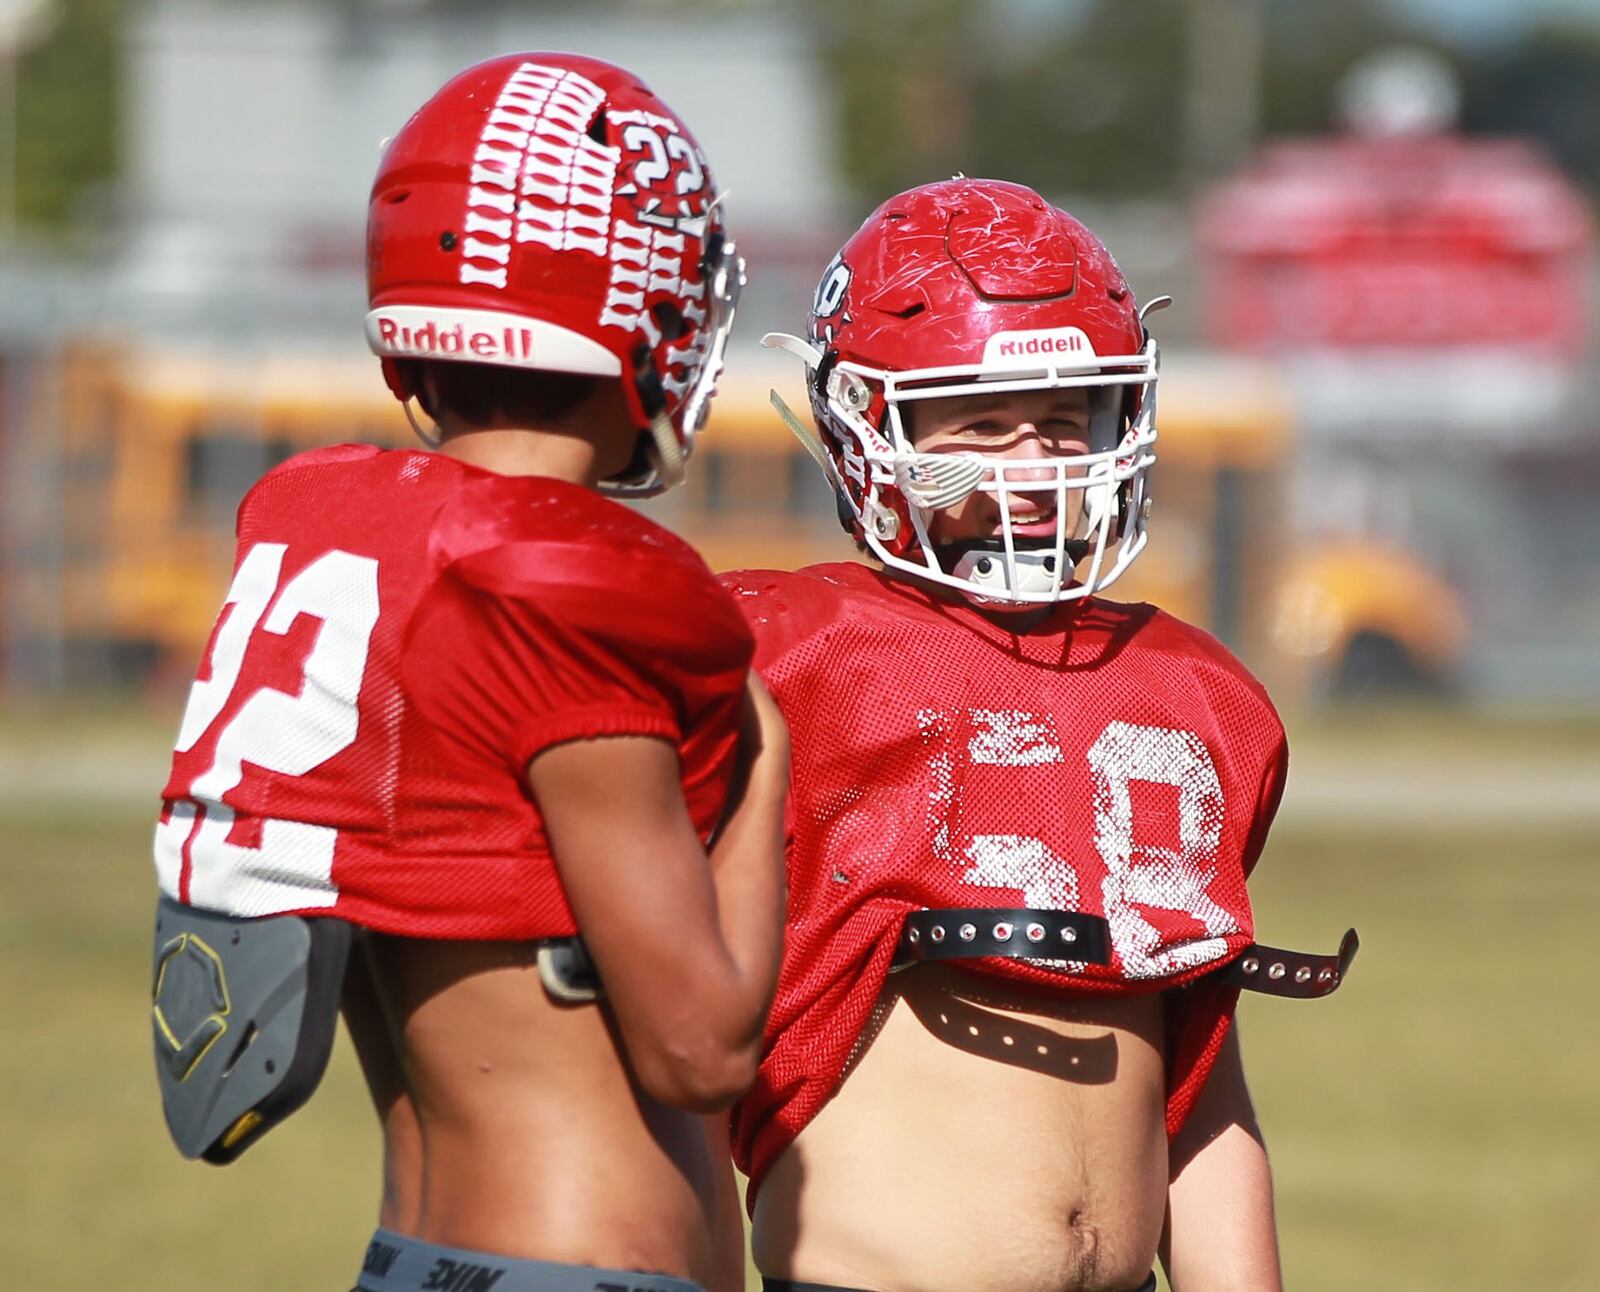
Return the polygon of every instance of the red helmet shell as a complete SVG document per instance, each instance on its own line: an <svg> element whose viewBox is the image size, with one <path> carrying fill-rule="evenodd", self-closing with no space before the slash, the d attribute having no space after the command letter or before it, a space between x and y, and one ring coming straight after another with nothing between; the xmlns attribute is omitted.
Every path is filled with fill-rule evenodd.
<svg viewBox="0 0 1600 1292"><path fill-rule="evenodd" d="M1138 355L1145 341L1133 294L1111 254L1087 227L1025 186L1001 181L959 178L914 188L880 205L843 248L819 284L809 321L812 341L844 358L890 372L983 363L988 342L994 334L1072 328L1082 331L1099 357Z"/></svg>
<svg viewBox="0 0 1600 1292"><path fill-rule="evenodd" d="M367 250L369 302L368 338L398 396L409 395L392 359L433 358L621 377L630 407L641 428L663 409L674 421L707 353L706 250L723 239L715 186L698 143L678 116L631 73L605 62L563 53L522 53L490 59L455 76L412 117L385 149L370 197Z"/></svg>

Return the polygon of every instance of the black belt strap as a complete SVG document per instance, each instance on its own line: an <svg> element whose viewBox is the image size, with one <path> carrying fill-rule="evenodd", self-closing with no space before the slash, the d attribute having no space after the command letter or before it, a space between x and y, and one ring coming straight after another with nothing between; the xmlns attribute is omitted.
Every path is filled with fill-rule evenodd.
<svg viewBox="0 0 1600 1292"><path fill-rule="evenodd" d="M1110 929L1105 918L1073 912L1024 908L946 908L910 912L905 918L894 962L895 969L921 962L979 957L1064 960L1106 965L1110 964Z"/></svg>
<svg viewBox="0 0 1600 1292"><path fill-rule="evenodd" d="M1332 994L1341 984L1359 948L1359 939L1354 928L1346 931L1336 955L1319 955L1254 944L1215 975L1224 984L1276 996L1305 999L1320 998Z"/></svg>
<svg viewBox="0 0 1600 1292"><path fill-rule="evenodd" d="M892 967L898 970L920 962L995 957L1029 960L1072 961L1109 965L1111 961L1109 926L1103 917L1071 912L1030 908L941 908L916 911L906 914ZM1208 976L1229 986L1281 997L1312 999L1331 995L1342 982L1360 946L1355 929L1349 929L1336 955L1317 955L1251 943L1229 964Z"/></svg>

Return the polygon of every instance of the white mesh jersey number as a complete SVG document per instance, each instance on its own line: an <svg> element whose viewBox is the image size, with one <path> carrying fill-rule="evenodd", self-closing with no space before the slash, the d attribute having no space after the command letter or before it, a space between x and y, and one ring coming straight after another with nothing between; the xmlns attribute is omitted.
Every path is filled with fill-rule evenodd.
<svg viewBox="0 0 1600 1292"><path fill-rule="evenodd" d="M250 917L334 904L339 894L331 876L337 829L277 818L263 820L255 847L229 841L236 815L224 797L241 783L245 763L280 776L300 777L346 749L356 740L359 718L357 704L379 609L377 561L335 549L320 555L278 590L286 547L263 542L251 547L240 565L224 605L211 654L209 676L194 683L175 747L180 754L191 750L220 719L238 687L247 649L257 632L285 636L301 614L323 621L303 666L303 682L297 695L262 685L246 696L218 735L211 766L196 776L155 832L155 862L163 892L178 895L186 851L190 866L187 898L196 905Z"/></svg>
<svg viewBox="0 0 1600 1292"><path fill-rule="evenodd" d="M1235 919L1206 894L1215 873L1223 819L1223 797L1215 767L1204 744L1191 732L1115 721L1109 723L1086 753L1093 789L1094 844L1106 870L1101 892L1102 904L1125 975L1132 979L1155 978L1218 959L1226 950L1225 935L1239 932ZM961 881L983 887L1019 890L1027 907L1064 910L1080 909L1080 879L1076 868L1036 835L972 833L958 855L949 824L969 814L970 806L960 803L956 759L963 753L968 766L1040 767L1067 762L1053 718L1024 711L975 709L918 714L924 740L933 747L930 764L934 787L929 808L935 820L934 852L942 861L965 865ZM1171 786L1178 791L1178 846L1135 848L1132 783L1136 781ZM1159 931L1143 914L1141 906L1182 912L1204 927L1207 936L1166 947ZM962 750L952 734L964 724L970 730ZM1023 801L1021 781L1014 801Z"/></svg>
<svg viewBox="0 0 1600 1292"><path fill-rule="evenodd" d="M1226 952L1225 935L1240 931L1233 917L1206 894L1216 872L1216 857L1225 816L1221 784L1208 750L1196 735L1187 731L1114 721L1107 725L1087 753L1093 780L1095 843L1107 870L1102 890L1104 908L1127 978L1153 978L1215 961ZM1178 846L1134 845L1134 814L1131 784L1136 781L1174 787L1178 792ZM1208 936L1165 947L1159 931L1141 913L1140 906L1183 912L1202 925Z"/></svg>

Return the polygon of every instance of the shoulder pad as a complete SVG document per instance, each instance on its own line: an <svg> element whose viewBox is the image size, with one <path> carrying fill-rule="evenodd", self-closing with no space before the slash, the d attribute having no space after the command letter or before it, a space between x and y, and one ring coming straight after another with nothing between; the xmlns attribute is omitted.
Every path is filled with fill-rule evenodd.
<svg viewBox="0 0 1600 1292"><path fill-rule="evenodd" d="M576 485L544 478L483 476L464 485L438 513L430 539L430 563L439 574L478 591L536 606L541 616L631 647L669 651L703 648L707 642L721 637L748 645L749 636L736 607L699 555L683 540L637 512Z"/></svg>
<svg viewBox="0 0 1600 1292"><path fill-rule="evenodd" d="M343 443L312 449L290 457L267 473L267 477L305 468L368 460L387 451L371 444Z"/></svg>
<svg viewBox="0 0 1600 1292"><path fill-rule="evenodd" d="M701 559L683 540L641 514L583 487L543 477L507 477L474 471L439 512L433 525L429 551L436 568L445 569L492 551L511 553L526 547L529 556L538 551L556 552L578 545L598 557L619 552L653 563L686 563L708 580L712 577ZM606 577L603 561L591 562L593 577ZM495 561L471 569L496 569ZM536 583L544 580L529 567Z"/></svg>
<svg viewBox="0 0 1600 1292"><path fill-rule="evenodd" d="M758 664L806 639L828 625L837 623L844 609L839 602L848 598L853 589L826 576L833 566L815 566L796 571L757 569L731 571L717 576L756 637Z"/></svg>
<svg viewBox="0 0 1600 1292"><path fill-rule="evenodd" d="M1254 695L1270 709L1272 705L1263 686L1246 665L1225 645L1208 631L1152 606L1153 611L1144 634L1146 648L1181 657L1189 662L1192 672L1205 684L1213 685L1219 681L1241 687Z"/></svg>
<svg viewBox="0 0 1600 1292"><path fill-rule="evenodd" d="M812 615L826 608L837 607L842 600L861 605L881 591L868 567L854 562L840 562L809 566L794 571L759 569L729 571L717 576L723 587L742 604L760 604L763 613Z"/></svg>
<svg viewBox="0 0 1600 1292"><path fill-rule="evenodd" d="M352 462L368 461L386 452L375 445L346 443L316 448L294 455L263 474L242 497L236 515L236 532L241 532L257 496L265 486L273 484L290 474L303 470Z"/></svg>

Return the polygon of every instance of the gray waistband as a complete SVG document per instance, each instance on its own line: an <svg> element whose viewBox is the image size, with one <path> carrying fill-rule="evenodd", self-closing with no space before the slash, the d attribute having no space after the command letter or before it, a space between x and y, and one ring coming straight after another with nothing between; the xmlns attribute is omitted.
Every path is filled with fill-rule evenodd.
<svg viewBox="0 0 1600 1292"><path fill-rule="evenodd" d="M672 1276L606 1269L535 1260L502 1257L472 1250L444 1247L378 1229L369 1244L355 1292L704 1292L696 1282Z"/></svg>
<svg viewBox="0 0 1600 1292"><path fill-rule="evenodd" d="M867 1292L867 1290L843 1287L835 1285L785 1279L763 1276L762 1281L763 1292ZM1158 1286L1155 1273L1152 1271L1147 1280L1132 1292L1156 1292Z"/></svg>

